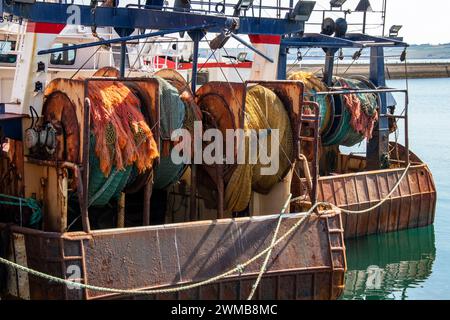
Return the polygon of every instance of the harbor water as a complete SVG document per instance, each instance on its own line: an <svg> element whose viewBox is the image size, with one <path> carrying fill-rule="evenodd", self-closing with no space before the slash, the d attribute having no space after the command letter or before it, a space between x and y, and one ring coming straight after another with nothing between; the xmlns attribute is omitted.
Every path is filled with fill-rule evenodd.
<svg viewBox="0 0 450 320"><path fill-rule="evenodd" d="M409 80L410 103L409 107L410 141L411 150L421 157L429 166L434 177L438 194L435 224L429 227L346 241L348 266L345 291L342 299L450 299L450 272L448 268L450 261L450 109L450 77L441 79L415 79ZM405 88L405 80L391 80L387 85L398 88ZM403 98L396 96L400 108L403 106Z"/></svg>

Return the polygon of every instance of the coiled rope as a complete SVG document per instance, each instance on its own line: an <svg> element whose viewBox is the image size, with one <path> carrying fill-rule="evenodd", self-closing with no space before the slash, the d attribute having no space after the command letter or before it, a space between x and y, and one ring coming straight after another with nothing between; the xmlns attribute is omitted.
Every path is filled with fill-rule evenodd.
<svg viewBox="0 0 450 320"><path fill-rule="evenodd" d="M257 133L262 133L261 129L267 131L267 153L278 157L279 168L275 175L264 175L262 169L266 167L258 156L256 163L251 163L250 158L254 156L252 148L248 139L241 143L245 144L245 163L237 165L226 187L225 194L225 212L228 214L245 210L250 202L252 190L262 194L268 194L274 185L283 179L286 175L291 167L293 159L293 139L291 125L288 114L282 102L274 92L260 85L256 85L247 91L244 129L248 134L252 131ZM272 139L279 138L275 142L281 152L274 154L275 150L271 150ZM275 129L279 130L279 136L273 135L271 131Z"/></svg>
<svg viewBox="0 0 450 320"><path fill-rule="evenodd" d="M30 220L28 224L31 226L35 225L42 220L42 213L41 208L39 204L36 199L30 198L24 198L12 196L4 194L0 194L0 205L2 205L19 206L22 210L22 207L27 207L31 209L32 213ZM1 200L1 198L8 199L6 200Z"/></svg>
<svg viewBox="0 0 450 320"><path fill-rule="evenodd" d="M392 195L406 176L412 164L409 164L396 184L386 197L377 204L370 208L364 210L354 211L341 209L335 205L327 202L319 202L313 205L305 214L302 218L283 235L275 241L272 241L270 246L252 258L230 270L221 274L203 281L187 285L174 287L170 288L150 290L129 290L115 289L84 284L69 280L64 279L50 275L44 273L18 264L0 257L0 263L28 273L35 276L57 283L71 286L76 288L109 293L132 295L150 295L179 292L192 289L206 285L220 280L234 273L242 273L245 268L269 252L288 237L299 228L306 219L319 207L331 207L350 214L356 214L369 212L377 208L386 202ZM277 226L286 214L280 214ZM292 202L300 199L295 198L289 201ZM275 229L274 239L277 233Z"/></svg>

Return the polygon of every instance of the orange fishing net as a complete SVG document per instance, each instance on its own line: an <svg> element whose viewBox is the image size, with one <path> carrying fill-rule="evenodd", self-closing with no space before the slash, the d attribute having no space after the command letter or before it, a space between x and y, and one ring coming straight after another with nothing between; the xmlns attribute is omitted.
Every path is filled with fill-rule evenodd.
<svg viewBox="0 0 450 320"><path fill-rule="evenodd" d="M351 115L350 124L354 130L364 136L365 138L370 140L372 137L375 124L378 120L378 112L373 107L373 105L376 105L376 101L371 101L376 99L373 94L344 94L343 96L344 102ZM349 89L353 89L345 80L341 79L341 82L344 88Z"/></svg>
<svg viewBox="0 0 450 320"><path fill-rule="evenodd" d="M91 101L91 126L96 139L95 150L100 162L100 169L105 176L109 175L113 166L118 170L122 170L127 166L135 164L139 174L151 168L155 159L159 157L158 149L152 133L140 110L140 102L136 96L123 84L119 82L104 81L94 81L89 83L88 91L88 95Z"/></svg>

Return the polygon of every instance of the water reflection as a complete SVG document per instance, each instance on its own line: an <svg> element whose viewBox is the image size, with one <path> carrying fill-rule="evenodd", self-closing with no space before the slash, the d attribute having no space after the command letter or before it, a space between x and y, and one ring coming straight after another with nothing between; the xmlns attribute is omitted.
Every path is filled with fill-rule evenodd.
<svg viewBox="0 0 450 320"><path fill-rule="evenodd" d="M348 269L346 276L345 289L342 299L379 299L388 300L408 298L408 289L420 286L431 274L436 254L434 226L416 229L352 240L346 240Z"/></svg>

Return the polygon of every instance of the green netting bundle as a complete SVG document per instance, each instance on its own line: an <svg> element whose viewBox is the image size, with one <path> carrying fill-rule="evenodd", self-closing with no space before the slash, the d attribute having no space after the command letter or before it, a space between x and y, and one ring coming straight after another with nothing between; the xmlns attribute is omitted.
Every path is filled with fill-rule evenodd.
<svg viewBox="0 0 450 320"><path fill-rule="evenodd" d="M186 109L185 105L181 99L178 90L168 82L160 77L156 77L160 85L160 115L161 139L166 140L170 140L173 131L184 127L186 114ZM154 185L154 189L163 189L169 186L178 180L184 171L186 165L184 164L179 165L174 164L169 153L169 155L163 155L161 156L159 165L155 168Z"/></svg>

